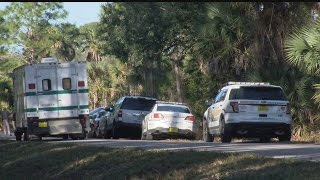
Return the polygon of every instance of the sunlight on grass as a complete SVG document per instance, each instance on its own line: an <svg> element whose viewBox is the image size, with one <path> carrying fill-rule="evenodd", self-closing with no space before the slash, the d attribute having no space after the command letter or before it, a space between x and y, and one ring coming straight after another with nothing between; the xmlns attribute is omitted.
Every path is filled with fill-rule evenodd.
<svg viewBox="0 0 320 180"><path fill-rule="evenodd" d="M56 176L59 176L66 172L71 170L72 169L78 168L82 166L85 166L93 162L98 158L96 157L105 156L109 153L103 153L99 152L101 153L97 153L91 156L87 157L81 159L81 158L71 162L66 165L61 171L56 174Z"/></svg>
<svg viewBox="0 0 320 180"><path fill-rule="evenodd" d="M59 147L48 150L47 152L57 152L62 151L69 150L73 148L76 148L76 146L74 147Z"/></svg>

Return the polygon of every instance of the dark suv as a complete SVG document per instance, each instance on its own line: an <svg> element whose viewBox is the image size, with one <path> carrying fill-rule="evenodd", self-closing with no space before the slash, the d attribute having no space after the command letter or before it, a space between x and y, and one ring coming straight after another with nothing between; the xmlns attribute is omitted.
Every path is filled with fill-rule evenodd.
<svg viewBox="0 0 320 180"><path fill-rule="evenodd" d="M108 118L106 127L109 137L111 136L115 139L125 136L134 135L138 137L141 135L141 125L144 118L151 110L155 103L157 99L149 97L135 96L124 96L119 99L111 108L111 112Z"/></svg>

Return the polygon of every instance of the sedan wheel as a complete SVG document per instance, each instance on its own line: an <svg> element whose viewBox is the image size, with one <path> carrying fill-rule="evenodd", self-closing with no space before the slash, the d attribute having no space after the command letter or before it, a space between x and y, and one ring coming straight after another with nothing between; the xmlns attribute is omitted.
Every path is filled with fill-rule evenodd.
<svg viewBox="0 0 320 180"><path fill-rule="evenodd" d="M153 140L154 138L152 134L148 133L146 133L146 140Z"/></svg>
<svg viewBox="0 0 320 180"><path fill-rule="evenodd" d="M119 137L118 132L117 132L115 123L113 123L112 134L112 138L115 139L119 139Z"/></svg>

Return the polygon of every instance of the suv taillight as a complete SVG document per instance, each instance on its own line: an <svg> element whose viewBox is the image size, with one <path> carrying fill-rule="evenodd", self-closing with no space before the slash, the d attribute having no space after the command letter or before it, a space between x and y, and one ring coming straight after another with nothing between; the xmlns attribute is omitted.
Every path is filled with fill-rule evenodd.
<svg viewBox="0 0 320 180"><path fill-rule="evenodd" d="M291 106L288 102L287 106L287 110L286 113L289 114L291 113Z"/></svg>
<svg viewBox="0 0 320 180"><path fill-rule="evenodd" d="M195 119L194 116L188 116L184 119L186 120L193 121L191 122L195 123Z"/></svg>
<svg viewBox="0 0 320 180"><path fill-rule="evenodd" d="M233 112L237 112L238 114L239 110L239 106L238 102L230 102L230 106L232 107L233 111Z"/></svg>
<svg viewBox="0 0 320 180"><path fill-rule="evenodd" d="M163 115L159 113L154 113L153 115L153 119L159 119L163 118Z"/></svg>
<svg viewBox="0 0 320 180"><path fill-rule="evenodd" d="M118 117L122 117L122 110L119 110L118 115Z"/></svg>

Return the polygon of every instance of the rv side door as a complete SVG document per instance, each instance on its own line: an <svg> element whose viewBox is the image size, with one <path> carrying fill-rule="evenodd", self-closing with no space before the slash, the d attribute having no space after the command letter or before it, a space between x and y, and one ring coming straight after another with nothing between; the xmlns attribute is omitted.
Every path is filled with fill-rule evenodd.
<svg viewBox="0 0 320 180"><path fill-rule="evenodd" d="M58 91L59 91L58 95L59 115L60 118L69 117L78 118L78 107L77 86L77 77L76 72L74 67L58 67L57 71L58 76L57 77Z"/></svg>
<svg viewBox="0 0 320 180"><path fill-rule="evenodd" d="M39 104L38 108L39 114L39 119L57 118L58 117L58 113L57 109L58 105L58 98L56 90L57 89L56 80L56 70L53 68L42 68L36 70L37 84L37 93L38 91L37 99Z"/></svg>

